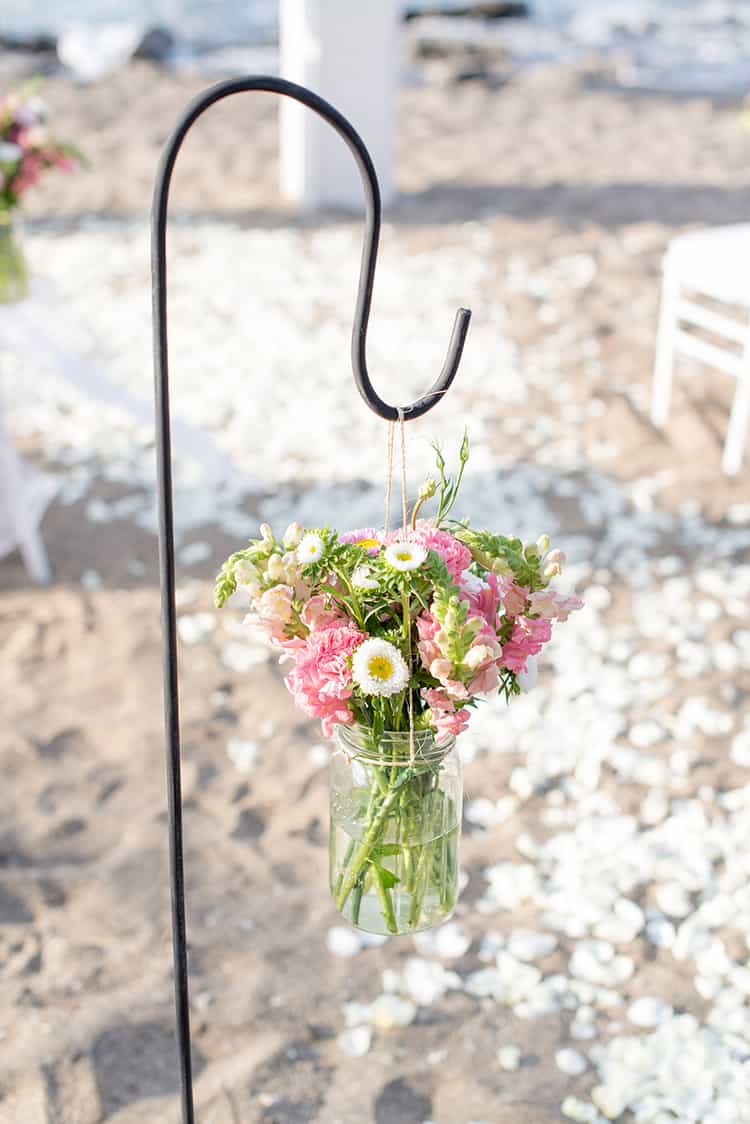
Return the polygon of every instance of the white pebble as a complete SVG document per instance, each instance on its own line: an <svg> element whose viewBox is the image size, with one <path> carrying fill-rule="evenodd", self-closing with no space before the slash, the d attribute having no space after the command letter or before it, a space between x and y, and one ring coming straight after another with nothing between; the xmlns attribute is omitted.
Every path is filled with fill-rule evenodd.
<svg viewBox="0 0 750 1124"><path fill-rule="evenodd" d="M560 1107L563 1115L579 1124L593 1124L597 1117L598 1113L596 1108L593 1104L585 1102L575 1097L567 1096Z"/></svg>
<svg viewBox="0 0 750 1124"><path fill-rule="evenodd" d="M450 921L436 929L426 931L415 935L413 939L418 950L424 955L434 955L448 960L461 958L468 950L471 943L471 939L457 922Z"/></svg>
<svg viewBox="0 0 750 1124"><path fill-rule="evenodd" d="M345 1054L352 1057L362 1057L369 1052L372 1040L372 1029L368 1026L359 1026L342 1032L337 1039L338 1045Z"/></svg>
<svg viewBox="0 0 750 1124"><path fill-rule="evenodd" d="M672 1006L661 998L644 996L634 1001L630 1006L627 1013L629 1020L637 1026L645 1028L651 1028L655 1027L672 1016Z"/></svg>
<svg viewBox="0 0 750 1124"><path fill-rule="evenodd" d="M521 1063L522 1053L521 1049L515 1044L508 1044L499 1048L497 1052L497 1061L501 1068L506 1071L515 1071L519 1069Z"/></svg>
<svg viewBox="0 0 750 1124"><path fill-rule="evenodd" d="M570 1048L564 1048L557 1051L555 1055L555 1061L559 1070L569 1076L578 1076L586 1071L588 1064L586 1058L579 1052Z"/></svg>
<svg viewBox="0 0 750 1124"><path fill-rule="evenodd" d="M349 958L358 954L362 948L362 942L357 930L341 926L336 926L329 929L326 939L326 948L334 955L344 958Z"/></svg>
<svg viewBox="0 0 750 1124"><path fill-rule="evenodd" d="M520 929L512 932L508 939L507 946L510 953L522 961L532 961L549 955L557 946L557 938L551 934Z"/></svg>
<svg viewBox="0 0 750 1124"><path fill-rule="evenodd" d="M369 1010L369 1021L371 1025L379 1029L386 1030L404 1027L410 1025L417 1013L417 1009L414 1003L392 994L383 994L374 1001Z"/></svg>
<svg viewBox="0 0 750 1124"><path fill-rule="evenodd" d="M254 769L261 757L261 747L257 742L248 740L232 739L226 745L227 755L239 772L245 773L250 772Z"/></svg>
<svg viewBox="0 0 750 1124"><path fill-rule="evenodd" d="M178 559L181 564L188 566L196 564L206 560L211 557L212 551L208 542L202 541L196 541L182 547L178 553Z"/></svg>

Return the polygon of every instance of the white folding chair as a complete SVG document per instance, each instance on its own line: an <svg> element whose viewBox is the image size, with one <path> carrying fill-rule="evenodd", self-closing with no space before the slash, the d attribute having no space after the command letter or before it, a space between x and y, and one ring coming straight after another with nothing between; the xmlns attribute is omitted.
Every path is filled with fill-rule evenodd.
<svg viewBox="0 0 750 1124"><path fill-rule="evenodd" d="M47 553L39 529L39 524L50 496L44 495L44 489L36 486L38 475L22 463L17 455L3 426L2 413L0 413L0 558L18 547L30 578L37 584L48 584L51 574Z"/></svg>
<svg viewBox="0 0 750 1124"><path fill-rule="evenodd" d="M722 460L723 471L732 476L740 470L750 417L750 224L737 224L677 236L669 244L663 263L663 280L652 395L651 418L656 425L663 426L667 420L670 407L673 371L676 353L680 352L734 376L737 380ZM748 313L741 320L703 305L695 297L741 307ZM687 326L700 328L717 339L713 343L687 330Z"/></svg>

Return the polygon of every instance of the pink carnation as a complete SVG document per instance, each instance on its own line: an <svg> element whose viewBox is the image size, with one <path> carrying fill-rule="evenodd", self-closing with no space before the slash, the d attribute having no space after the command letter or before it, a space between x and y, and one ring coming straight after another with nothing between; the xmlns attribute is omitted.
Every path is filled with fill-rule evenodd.
<svg viewBox="0 0 750 1124"><path fill-rule="evenodd" d="M347 702L352 693L352 674L349 658L364 638L363 634L347 623L311 632L302 648L295 653L295 666L284 682L303 713L321 719L324 736L331 736L334 724L350 725L355 721Z"/></svg>
<svg viewBox="0 0 750 1124"><path fill-rule="evenodd" d="M522 616L515 619L510 641L503 645L502 654L502 662L504 667L514 672L525 671L527 661L529 656L538 654L543 646L551 638L551 625L548 619L543 618L535 620Z"/></svg>
<svg viewBox="0 0 750 1124"><path fill-rule="evenodd" d="M451 735L456 736L462 732L468 724L470 717L468 709L464 707L458 708L445 692L438 689L423 689L422 696L430 709L432 722L438 735Z"/></svg>
<svg viewBox="0 0 750 1124"><path fill-rule="evenodd" d="M415 529L409 531L407 536L408 541L420 544L427 550L434 550L445 563L452 577L458 582L463 571L468 568L472 561L471 553L467 547L448 532L437 528L427 520L418 520ZM388 536L388 542L403 538L403 533L400 529Z"/></svg>

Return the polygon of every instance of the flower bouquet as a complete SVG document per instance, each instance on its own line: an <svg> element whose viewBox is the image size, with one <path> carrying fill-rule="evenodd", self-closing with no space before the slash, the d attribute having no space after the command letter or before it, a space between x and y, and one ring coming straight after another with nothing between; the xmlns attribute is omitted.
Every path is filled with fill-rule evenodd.
<svg viewBox="0 0 750 1124"><path fill-rule="evenodd" d="M21 300L28 292L28 277L23 253L14 235L12 223L13 213L20 204L26 191L36 183L45 171L55 168L65 171L73 170L83 162L82 154L73 146L54 141L49 134L46 123L47 109L32 85L26 92L11 93L0 98L0 304Z"/></svg>
<svg viewBox="0 0 750 1124"><path fill-rule="evenodd" d="M337 740L331 771L330 886L337 909L359 928L382 933L416 932L445 920L454 908L458 886L458 841L461 819L461 775L455 739L467 726L480 697L498 691L509 701L519 693L527 664L551 638L552 620L563 620L583 603L575 595L560 595L549 586L565 559L560 550L551 550L547 535L530 544L449 519L470 452L464 437L456 478L448 477L440 450L436 447L438 480L428 479L421 488L409 521L398 531L307 529L292 523L279 541L265 523L260 538L228 558L217 577L214 600L219 607L239 588L249 595L252 607L248 621L263 631L291 667L285 682L302 711L321 720L324 734ZM420 518L424 505L435 497L438 510L431 519Z"/></svg>

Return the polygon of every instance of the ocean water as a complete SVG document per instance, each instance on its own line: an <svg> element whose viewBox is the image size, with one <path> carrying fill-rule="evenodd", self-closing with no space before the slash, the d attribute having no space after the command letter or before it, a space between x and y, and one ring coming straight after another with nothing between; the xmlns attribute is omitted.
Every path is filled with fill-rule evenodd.
<svg viewBox="0 0 750 1124"><path fill-rule="evenodd" d="M617 53L624 84L692 92L750 92L750 0L531 0L532 19L484 22L475 19L468 34L504 46L518 66L558 59L572 59L589 52ZM0 0L0 32L21 37L43 34L58 36L74 25L96 27L115 23L146 29L158 24L174 31L183 44L218 47L275 43L278 33L278 0L39 0L22 6L17 0ZM404 0L404 7L414 8L459 5L462 0Z"/></svg>

